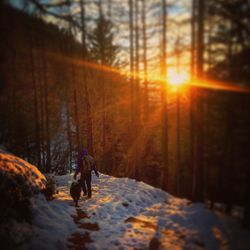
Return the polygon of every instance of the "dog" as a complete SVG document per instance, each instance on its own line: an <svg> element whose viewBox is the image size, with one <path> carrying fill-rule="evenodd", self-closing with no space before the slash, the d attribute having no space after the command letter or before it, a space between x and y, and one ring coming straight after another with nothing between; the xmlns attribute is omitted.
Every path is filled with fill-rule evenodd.
<svg viewBox="0 0 250 250"><path fill-rule="evenodd" d="M78 200L80 199L81 189L81 185L80 180L76 182L72 182L70 189L70 194L75 203L75 206L78 207Z"/></svg>

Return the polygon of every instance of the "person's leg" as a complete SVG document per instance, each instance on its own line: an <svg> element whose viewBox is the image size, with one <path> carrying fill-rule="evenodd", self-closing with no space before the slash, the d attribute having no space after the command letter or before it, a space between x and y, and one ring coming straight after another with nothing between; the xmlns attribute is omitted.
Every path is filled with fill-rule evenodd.
<svg viewBox="0 0 250 250"><path fill-rule="evenodd" d="M90 170L87 174L86 179L87 188L88 198L91 198L92 194L91 187L91 172Z"/></svg>
<svg viewBox="0 0 250 250"><path fill-rule="evenodd" d="M81 177L81 185L83 193L83 195L86 195L87 193L85 182L86 182L86 176L82 174Z"/></svg>

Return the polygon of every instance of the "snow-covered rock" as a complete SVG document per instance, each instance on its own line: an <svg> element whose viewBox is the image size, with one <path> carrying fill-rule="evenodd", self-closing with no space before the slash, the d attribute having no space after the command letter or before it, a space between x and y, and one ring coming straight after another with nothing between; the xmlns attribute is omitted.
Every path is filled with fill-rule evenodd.
<svg viewBox="0 0 250 250"><path fill-rule="evenodd" d="M4 248L12 248L21 243L25 240L30 237L32 233L31 226L32 217L31 213L30 198L41 191L45 189L46 183L46 179L37 168L24 160L9 153L1 149L0 150L0 221L1 225L0 230L0 242Z"/></svg>
<svg viewBox="0 0 250 250"><path fill-rule="evenodd" d="M33 165L24 160L5 151L0 149L0 174L4 176L6 178L12 179L14 181L15 177L18 176L24 180L28 187L31 193L35 193L45 188L46 183L46 179L44 175ZM16 184L19 185L18 181Z"/></svg>

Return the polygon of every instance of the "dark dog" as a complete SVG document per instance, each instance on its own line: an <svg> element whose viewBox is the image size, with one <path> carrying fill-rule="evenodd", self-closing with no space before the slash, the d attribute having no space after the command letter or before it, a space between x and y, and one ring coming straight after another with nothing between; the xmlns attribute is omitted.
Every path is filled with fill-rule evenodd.
<svg viewBox="0 0 250 250"><path fill-rule="evenodd" d="M81 185L80 180L77 182L72 182L70 189L70 194L75 203L76 208L78 205L78 201L80 197L81 189Z"/></svg>

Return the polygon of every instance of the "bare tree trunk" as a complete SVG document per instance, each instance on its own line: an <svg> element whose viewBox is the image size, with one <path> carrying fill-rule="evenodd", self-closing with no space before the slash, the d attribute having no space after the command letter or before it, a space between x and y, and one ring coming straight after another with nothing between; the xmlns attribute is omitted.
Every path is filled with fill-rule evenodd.
<svg viewBox="0 0 250 250"><path fill-rule="evenodd" d="M140 97L139 88L140 83L139 72L139 60L140 62L139 53L139 5L139 1L135 1L135 70L136 74L135 79L135 108L134 113L135 111L134 118L134 123L135 131L134 129L136 145L135 146L135 179L139 179L140 174L139 167L139 158L138 160L139 148L138 141L140 121Z"/></svg>
<svg viewBox="0 0 250 250"><path fill-rule="evenodd" d="M89 96L89 92L87 80L85 78L85 82L84 86L85 90L86 106L87 125L87 146L90 153L93 154L93 135L92 116L90 100Z"/></svg>
<svg viewBox="0 0 250 250"><path fill-rule="evenodd" d="M131 128L133 127L134 117L134 74L133 76L134 72L134 32L133 7L133 0L129 0L129 22L130 40L130 75L131 73L130 82L130 95L131 101L130 99L131 105Z"/></svg>
<svg viewBox="0 0 250 250"><path fill-rule="evenodd" d="M51 166L51 150L50 133L50 129L49 127L50 123L49 119L50 115L49 112L48 89L48 76L47 62L45 56L45 47L43 43L42 54L43 73L44 93L44 102L45 120L45 130L46 148L46 160L45 169L46 173L49 173Z"/></svg>
<svg viewBox="0 0 250 250"><path fill-rule="evenodd" d="M204 113L203 94L202 90L199 90L198 102L197 114L195 122L197 123L197 142L195 150L196 152L196 156L197 164L195 164L194 174L195 176L193 199L196 201L203 201L204 181L204 140L203 142L204 132L203 128L204 124L203 121L204 117ZM197 73L200 80L203 76L203 72L204 60L203 56L204 48L204 0L198 0L198 15L197 46Z"/></svg>
<svg viewBox="0 0 250 250"><path fill-rule="evenodd" d="M103 131L102 135L103 149L103 154L105 154L106 150L106 112L105 107L106 103L105 98L106 93L105 88L105 82L103 79L102 84L102 133Z"/></svg>
<svg viewBox="0 0 250 250"><path fill-rule="evenodd" d="M67 125L67 130L68 144L69 148L68 148L69 164L69 168L71 174L72 171L72 163L73 165L72 156L73 149L72 144L72 133L71 128L70 115L69 98L68 96L67 105L66 103L67 107L67 121L66 119Z"/></svg>
<svg viewBox="0 0 250 250"><path fill-rule="evenodd" d="M249 197L250 187L250 182L248 180L247 186L245 201L244 213L243 224L245 227L250 228L250 201ZM247 178L250 179L250 171L248 167L248 169Z"/></svg>
<svg viewBox="0 0 250 250"><path fill-rule="evenodd" d="M167 99L167 87L166 83L167 75L167 53L166 55L167 49L167 12L166 8L167 8L166 0L162 0L162 53L161 65L162 79L162 84L161 82L162 90L162 140L162 144L163 166L163 174L162 187L164 190L168 190L168 120Z"/></svg>
<svg viewBox="0 0 250 250"><path fill-rule="evenodd" d="M198 0L198 13L197 36L197 73L199 78L202 78L204 73L203 71L204 63L204 8L205 8L204 4L204 0Z"/></svg>
<svg viewBox="0 0 250 250"><path fill-rule="evenodd" d="M91 106L90 102L89 91L88 86L87 77L86 77L88 73L86 69L87 68L83 68L84 88L85 92L86 108L86 112L87 132L87 147L90 153L93 154L93 136L92 117ZM83 59L87 60L86 36L86 31L85 12L85 0L81 0L80 2L81 8L81 13L82 33L82 37L83 55ZM101 8L100 10L100 15L101 13ZM110 8L112 7L110 6L109 6ZM101 1L100 4L101 6Z"/></svg>
<svg viewBox="0 0 250 250"><path fill-rule="evenodd" d="M106 118L106 95L105 80L103 79L101 87L101 95L102 107L102 139L103 155L105 155L106 151L107 138L106 133L106 125L107 127ZM98 4L99 10L99 17L100 19L104 17L103 16L102 2L103 1L99 0ZM100 48L101 58L101 64L104 65L105 65L105 61L104 52L102 44L101 45L101 50ZM102 72L100 73L104 75L104 73ZM102 30L101 32L103 32Z"/></svg>
<svg viewBox="0 0 250 250"><path fill-rule="evenodd" d="M40 129L39 122L38 103L38 96L37 85L37 81L35 75L35 70L34 53L33 46L34 40L32 36L31 38L31 50L30 54L31 58L30 57L31 63L31 72L32 78L33 96L34 111L35 125L35 135L36 153L37 154L36 157L37 163L39 170L41 167L41 160L40 141L40 135L39 131Z"/></svg>
<svg viewBox="0 0 250 250"><path fill-rule="evenodd" d="M15 114L17 107L17 93L16 95L17 88L16 84L17 80L16 78L17 74L17 64L16 60L17 58L17 54L15 49L13 49L11 55L11 81L12 79L11 85L11 89L10 94L8 100L9 114L10 112L8 128L10 132L9 131L8 141L10 145L14 145L16 144L16 140L17 132L15 127L16 123L16 118Z"/></svg>
<svg viewBox="0 0 250 250"><path fill-rule="evenodd" d="M194 179L195 163L195 150L196 139L194 131L195 131L195 122L194 124L195 116L195 110L196 112L195 105L195 96L196 89L192 86L191 85L189 89L190 103L190 144L190 176L191 174L190 188L189 193L190 191L190 198L194 197L193 196L194 188L195 177Z"/></svg>
<svg viewBox="0 0 250 250"><path fill-rule="evenodd" d="M81 20L81 24L82 28L81 33L81 39L83 51L83 59L85 59L87 55L86 42L86 31L85 14L85 0L80 0L80 6Z"/></svg>
<svg viewBox="0 0 250 250"><path fill-rule="evenodd" d="M195 126L194 122L195 118L195 110L196 112L195 106L196 92L196 88L191 85L189 89L190 99L190 174L191 172L190 198L194 197L193 196L194 190L195 177L194 179L195 167L195 145L196 139L194 131L195 131ZM197 12L197 0L192 0L192 11L191 32L191 59L190 63L191 81L193 81L196 75L196 34Z"/></svg>
<svg viewBox="0 0 250 250"><path fill-rule="evenodd" d="M177 181L177 194L180 195L181 191L181 177L182 173L181 168L181 148L180 135L180 131L181 127L180 126L181 123L180 118L181 120L180 111L180 94L178 89L177 88L176 97L176 104L177 108L176 117L176 147L177 145L176 152L176 163ZM177 69L177 74L180 74L180 52L181 54L180 47L180 40L179 35L176 41L176 49Z"/></svg>
<svg viewBox="0 0 250 250"><path fill-rule="evenodd" d="M177 121L176 134L176 141L177 145L176 154L176 160L177 178L177 194L180 195L181 193L181 185L182 181L181 174L182 176L181 161L181 146L180 137L181 139L180 132L181 119L180 110L180 94L178 91L176 94L176 100L177 110L176 117Z"/></svg>
<svg viewBox="0 0 250 250"><path fill-rule="evenodd" d="M148 80L148 74L147 55L147 43L146 24L146 5L145 0L142 0L142 27L143 45L143 56L144 74L144 118L145 116L144 120L147 124L149 112L149 105Z"/></svg>
<svg viewBox="0 0 250 250"><path fill-rule="evenodd" d="M204 157L203 138L204 134L203 127L204 112L203 97L203 93L196 93L199 95L196 95L197 100L195 122L196 139L195 146L195 162L194 174L193 195L193 200L197 202L201 202L203 201L204 181Z"/></svg>
<svg viewBox="0 0 250 250"><path fill-rule="evenodd" d="M191 28L191 60L190 65L191 79L193 79L196 74L196 45L197 39L196 41L197 25L197 1L199 0L192 0L192 11Z"/></svg>
<svg viewBox="0 0 250 250"><path fill-rule="evenodd" d="M112 18L112 0L108 0L108 11L107 15L110 21Z"/></svg>
<svg viewBox="0 0 250 250"><path fill-rule="evenodd" d="M203 159L203 126L204 113L203 98L203 94L200 89L193 88L192 93L192 97L191 102L192 100L191 113L191 125L192 135L191 140L192 146L192 150L191 154L193 162L192 163L192 192L191 197L194 201L199 202L203 201L204 176Z"/></svg>
<svg viewBox="0 0 250 250"><path fill-rule="evenodd" d="M80 129L79 112L78 102L77 93L78 91L77 86L75 74L75 69L73 63L71 65L71 78L73 87L73 91L74 109L75 120L76 132L76 136L77 150L79 153L81 146L80 133Z"/></svg>
<svg viewBox="0 0 250 250"><path fill-rule="evenodd" d="M44 129L45 131L44 118L44 112L45 114L44 107L44 97L43 99L44 93L44 87L43 78L42 76L44 72L42 60L42 54L41 52L39 57L38 55L38 61L39 60L38 65L39 63L38 71L38 75L39 93L39 97L40 103L39 101L40 111L40 136L41 142L40 140L41 145L40 146L41 152L41 156L42 168L44 172L46 171L45 167L46 167L45 147L45 134ZM39 59L40 58L40 61Z"/></svg>

